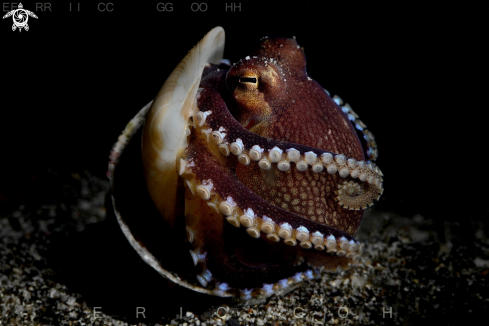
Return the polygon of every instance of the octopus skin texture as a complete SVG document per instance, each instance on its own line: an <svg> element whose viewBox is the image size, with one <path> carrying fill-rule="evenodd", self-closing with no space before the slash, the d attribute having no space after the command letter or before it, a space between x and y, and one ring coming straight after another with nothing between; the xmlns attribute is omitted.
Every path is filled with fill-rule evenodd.
<svg viewBox="0 0 489 326"><path fill-rule="evenodd" d="M378 153L374 137L350 107L337 96L333 97L307 74L304 51L293 38L263 38L247 57L232 65L222 58L224 31L219 26L210 32L185 58L170 76L153 103L142 110L131 122L111 154L109 172L112 182L123 147L139 129L142 136L141 150L144 179L148 194L167 232L174 235L173 243L181 247L185 245L178 235L184 230L189 253L185 270L165 261L161 274L179 284L200 292L221 296L237 296L244 300L254 297L266 297L289 288L302 281L316 276L324 269L346 268L357 260L364 246L354 239L360 225L364 209L373 204L383 192L381 171L374 163ZM153 256L150 250L121 219L121 228L143 258ZM146 261L155 268L163 259L157 258L152 262ZM114 207L117 213L116 197L113 193Z"/></svg>

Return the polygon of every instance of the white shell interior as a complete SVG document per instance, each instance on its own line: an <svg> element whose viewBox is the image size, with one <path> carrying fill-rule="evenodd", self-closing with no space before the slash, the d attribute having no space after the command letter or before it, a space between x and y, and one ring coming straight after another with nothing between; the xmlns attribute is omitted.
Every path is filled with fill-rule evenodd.
<svg viewBox="0 0 489 326"><path fill-rule="evenodd" d="M190 117L196 113L195 100L204 67L209 63L218 64L223 57L225 37L223 27L216 27L209 32L185 57L174 70L165 82L162 88L156 97L150 109L144 127L142 142L142 155L144 171L147 186L152 199L161 214L169 224L173 225L175 209L177 177L178 178L177 162L187 144L186 128Z"/></svg>

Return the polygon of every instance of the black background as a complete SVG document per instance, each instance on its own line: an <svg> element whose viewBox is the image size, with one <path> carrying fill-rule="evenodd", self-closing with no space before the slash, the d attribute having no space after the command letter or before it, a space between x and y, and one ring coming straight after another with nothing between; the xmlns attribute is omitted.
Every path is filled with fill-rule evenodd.
<svg viewBox="0 0 489 326"><path fill-rule="evenodd" d="M391 211L409 217L419 213L429 218L458 220L468 218L486 219L488 215L487 200L487 102L482 98L487 92L486 60L484 46L487 41L487 8L435 8L413 7L403 4L387 7L372 4L338 8L327 3L315 4L306 1L254 3L241 2L241 12L225 12L225 2L207 2L207 12L191 12L192 1L173 2L173 12L157 12L155 0L143 4L114 2L114 12L97 12L97 3L81 2L81 12L69 12L69 3L51 3L52 12L35 11L35 2L24 1L24 8L35 12L39 19L29 18L30 31L11 32L12 19L3 19L0 26L2 74L0 132L0 193L3 203L22 201L31 181L39 174L49 170L68 173L86 170L104 178L110 149L127 122L154 97L171 71L192 47L214 26L223 26L226 32L225 57L234 62L247 55L247 51L263 36L295 36L306 53L309 75L333 94L337 94L352 106L376 137L380 155L378 164L384 173L385 194L376 206L380 211Z"/></svg>

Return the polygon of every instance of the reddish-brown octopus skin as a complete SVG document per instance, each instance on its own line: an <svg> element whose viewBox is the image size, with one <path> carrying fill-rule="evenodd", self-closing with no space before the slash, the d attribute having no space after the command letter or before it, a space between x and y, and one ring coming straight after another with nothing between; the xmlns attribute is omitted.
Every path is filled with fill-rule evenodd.
<svg viewBox="0 0 489 326"><path fill-rule="evenodd" d="M250 56L231 67L225 64L211 65L204 70L197 102L199 110L213 112L207 118L206 123L215 126L225 126L228 139L240 138L244 141L253 142L268 151L277 143L283 148L293 147L302 153L311 148L341 154L359 161L365 160L365 150L347 116L327 94L324 89L307 75L305 56L295 40L282 38L265 38ZM238 206L244 209L251 208L259 216L267 215L279 221L285 221L295 228L302 226L351 240L358 230L363 214L363 210L349 210L342 207L334 198L339 182L352 179L349 175L345 180L336 174L315 173L310 170L300 172L292 168L284 172L274 168L266 171L253 164L246 166L240 164L235 156L223 157L209 142L203 134L191 133L185 155L187 160L193 163L192 172L199 183L212 178L217 192L221 198L232 197ZM273 284L313 267L324 267L328 269L347 266L350 259L321 251L288 246L283 241L276 243L269 240L262 231L259 239L252 238L242 229L229 225L224 217L198 196L193 196L187 189L186 198L186 222L195 232L193 246L199 248L204 257L196 267L196 271L208 270L212 275L212 280L239 289L261 288L265 284Z"/></svg>
<svg viewBox="0 0 489 326"><path fill-rule="evenodd" d="M230 69L226 78L228 95L226 103L231 113L244 125L249 123L241 117L258 108L266 107L269 114L265 115L259 113L252 116L264 127L251 127L252 131L265 137L309 146L343 154L358 161L365 160L364 151L355 131L347 116L327 94L322 87L307 75L305 55L294 39L266 38L251 55L249 60L243 60ZM237 172L240 180L255 193L269 202L314 221L325 224L352 235L357 231L363 215L363 211L351 211L343 209L331 196L341 178L337 175L316 174L309 170L304 173L291 169L285 173L273 168L274 177L265 178L271 171L263 171L256 164L247 166L238 165ZM255 74L258 78L269 79L275 77L272 82L263 81L256 91L243 91L237 82L241 76ZM307 203L307 209L300 205L290 205L297 198L301 203ZM290 202L280 200L286 195L290 195ZM276 182L256 182L256 180L272 180ZM308 195L306 200L300 196Z"/></svg>

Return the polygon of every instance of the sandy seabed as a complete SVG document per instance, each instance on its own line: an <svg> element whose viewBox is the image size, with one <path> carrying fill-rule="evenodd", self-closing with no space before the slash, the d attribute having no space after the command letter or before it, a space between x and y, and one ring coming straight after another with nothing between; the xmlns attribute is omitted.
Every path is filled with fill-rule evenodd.
<svg viewBox="0 0 489 326"><path fill-rule="evenodd" d="M375 208L367 210L357 239L365 244L365 250L359 261L345 271L324 272L322 278L304 282L294 290L280 297L274 296L265 301L246 305L234 305L231 301L218 298L190 303L174 295L167 299L158 287L148 288L147 284L163 282L160 276L140 261L117 228L117 224L106 218L105 202L109 183L86 172L67 175L51 172L37 178L24 199L0 197L0 325L269 325L458 325L456 320L462 318L467 323L483 318L489 306L489 243L486 224L461 216L458 222L428 219L420 215L403 217L393 212L378 212ZM143 306L146 313L136 316L136 306L129 306L135 297L144 297L145 302L157 302L151 307ZM138 276L139 270L144 270L149 276ZM170 306L162 307L161 302L173 302ZM149 279L145 283L138 278ZM127 260L126 265L117 265Z"/></svg>

